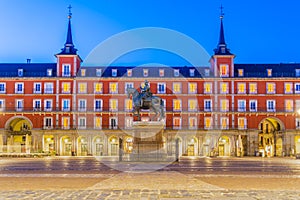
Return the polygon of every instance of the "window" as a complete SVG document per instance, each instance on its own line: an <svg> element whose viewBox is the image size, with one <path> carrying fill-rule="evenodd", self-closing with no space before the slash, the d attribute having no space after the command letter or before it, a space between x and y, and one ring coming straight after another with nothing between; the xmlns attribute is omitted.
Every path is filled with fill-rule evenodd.
<svg viewBox="0 0 300 200"><path fill-rule="evenodd" d="M131 99L125 99L125 111L132 111L133 107L133 105L131 104L133 104Z"/></svg>
<svg viewBox="0 0 300 200"><path fill-rule="evenodd" d="M33 91L34 89L33 93L36 94L40 94L42 90L41 85L41 83L34 83L34 86Z"/></svg>
<svg viewBox="0 0 300 200"><path fill-rule="evenodd" d="M300 92L300 83L295 83L295 94L299 94Z"/></svg>
<svg viewBox="0 0 300 200"><path fill-rule="evenodd" d="M238 77L243 77L244 75L244 69L238 69Z"/></svg>
<svg viewBox="0 0 300 200"><path fill-rule="evenodd" d="M102 69L96 69L96 75L97 77L101 77L102 75Z"/></svg>
<svg viewBox="0 0 300 200"><path fill-rule="evenodd" d="M62 111L70 111L70 100L68 99L63 99L62 102Z"/></svg>
<svg viewBox="0 0 300 200"><path fill-rule="evenodd" d="M144 77L148 77L149 75L149 70L147 69L143 69L143 75Z"/></svg>
<svg viewBox="0 0 300 200"><path fill-rule="evenodd" d="M71 76L71 71L70 73L71 65L69 64L63 64L62 75L62 76L67 77Z"/></svg>
<svg viewBox="0 0 300 200"><path fill-rule="evenodd" d="M300 69L295 69L295 75L296 77L300 77Z"/></svg>
<svg viewBox="0 0 300 200"><path fill-rule="evenodd" d="M0 99L0 111L4 111L5 109L5 100L4 99Z"/></svg>
<svg viewBox="0 0 300 200"><path fill-rule="evenodd" d="M195 99L189 99L188 102L188 111L197 111L197 100Z"/></svg>
<svg viewBox="0 0 300 200"><path fill-rule="evenodd" d="M102 94L103 92L103 84L98 82L99 83L94 83L94 93L97 94Z"/></svg>
<svg viewBox="0 0 300 200"><path fill-rule="evenodd" d="M83 94L87 93L87 83L78 83L78 93Z"/></svg>
<svg viewBox="0 0 300 200"><path fill-rule="evenodd" d="M78 120L78 129L86 129L86 118L84 117L79 117Z"/></svg>
<svg viewBox="0 0 300 200"><path fill-rule="evenodd" d="M272 77L272 69L267 69L267 77Z"/></svg>
<svg viewBox="0 0 300 200"><path fill-rule="evenodd" d="M256 112L257 110L257 100L250 100L249 103L249 111L252 112Z"/></svg>
<svg viewBox="0 0 300 200"><path fill-rule="evenodd" d="M179 74L179 69L174 69L174 77L179 77L179 76L180 72Z"/></svg>
<svg viewBox="0 0 300 200"><path fill-rule="evenodd" d="M39 99L34 99L33 102L33 111L41 111L41 100Z"/></svg>
<svg viewBox="0 0 300 200"><path fill-rule="evenodd" d="M53 87L53 83L45 83L44 86L44 93L47 94L53 94L54 88Z"/></svg>
<svg viewBox="0 0 300 200"><path fill-rule="evenodd" d="M275 83L267 83L267 87L266 85L267 89L266 87L267 93L268 94L275 94L276 90L275 85Z"/></svg>
<svg viewBox="0 0 300 200"><path fill-rule="evenodd" d="M0 83L0 93L2 94L6 93L6 83Z"/></svg>
<svg viewBox="0 0 300 200"><path fill-rule="evenodd" d="M86 76L86 69L81 69L81 75L82 77Z"/></svg>
<svg viewBox="0 0 300 200"><path fill-rule="evenodd" d="M46 71L48 77L51 77L52 75L52 71L54 70L50 69L47 69L47 73Z"/></svg>
<svg viewBox="0 0 300 200"><path fill-rule="evenodd" d="M86 101L85 99L79 99L78 104L78 111L86 111L87 108Z"/></svg>
<svg viewBox="0 0 300 200"><path fill-rule="evenodd" d="M238 85L238 94L245 94L246 92L246 83L238 83L237 87Z"/></svg>
<svg viewBox="0 0 300 200"><path fill-rule="evenodd" d="M285 99L285 111L288 112L293 112L294 108L293 110L293 102L294 104L293 100L291 100L287 99L286 101Z"/></svg>
<svg viewBox="0 0 300 200"><path fill-rule="evenodd" d="M195 69L189 69L189 73L190 77L194 77L195 75Z"/></svg>
<svg viewBox="0 0 300 200"><path fill-rule="evenodd" d="M109 110L112 111L118 111L118 100L116 99L110 99L109 104Z"/></svg>
<svg viewBox="0 0 300 200"><path fill-rule="evenodd" d="M227 64L221 64L220 67L220 77L229 77L229 68Z"/></svg>
<svg viewBox="0 0 300 200"><path fill-rule="evenodd" d="M207 112L211 112L212 110L212 100L210 99L205 99L204 102L204 111Z"/></svg>
<svg viewBox="0 0 300 200"><path fill-rule="evenodd" d="M238 120L238 128L239 130L243 130L247 129L247 119L243 117L239 117Z"/></svg>
<svg viewBox="0 0 300 200"><path fill-rule="evenodd" d="M230 84L222 82L220 84L220 93L223 94L228 94L229 90L229 86L228 85Z"/></svg>
<svg viewBox="0 0 300 200"><path fill-rule="evenodd" d="M257 94L257 83L249 83L249 93L252 94Z"/></svg>
<svg viewBox="0 0 300 200"><path fill-rule="evenodd" d="M173 93L176 94L180 94L181 92L181 83L175 82L177 83L173 83Z"/></svg>
<svg viewBox="0 0 300 200"><path fill-rule="evenodd" d="M245 112L246 110L246 100L238 100L238 111L241 112Z"/></svg>
<svg viewBox="0 0 300 200"><path fill-rule="evenodd" d="M210 69L205 69L204 72L204 76L206 77L210 76Z"/></svg>
<svg viewBox="0 0 300 200"><path fill-rule="evenodd" d="M116 77L117 75L117 69L112 69L112 77Z"/></svg>
<svg viewBox="0 0 300 200"><path fill-rule="evenodd" d="M16 111L23 111L24 105L24 100L22 99L17 99L16 102L16 107L15 105Z"/></svg>
<svg viewBox="0 0 300 200"><path fill-rule="evenodd" d="M221 112L225 112L229 111L229 101L226 99L222 99L220 102L220 110Z"/></svg>
<svg viewBox="0 0 300 200"><path fill-rule="evenodd" d="M166 84L164 83L158 83L157 86L157 93L160 94L165 94L166 92Z"/></svg>
<svg viewBox="0 0 300 200"><path fill-rule="evenodd" d="M179 99L174 99L173 102L173 111L181 111L182 109L181 100Z"/></svg>
<svg viewBox="0 0 300 200"><path fill-rule="evenodd" d="M160 69L159 71L159 75L160 77L164 77L164 69Z"/></svg>
<svg viewBox="0 0 300 200"><path fill-rule="evenodd" d="M18 76L21 77L23 76L23 69L18 69Z"/></svg>
<svg viewBox="0 0 300 200"><path fill-rule="evenodd" d="M109 128L112 129L117 129L118 127L117 122L117 118L115 117L110 117L109 124Z"/></svg>
<svg viewBox="0 0 300 200"><path fill-rule="evenodd" d="M173 129L181 129L181 118L179 117L174 117L173 120Z"/></svg>
<svg viewBox="0 0 300 200"><path fill-rule="evenodd" d="M102 111L102 107L103 103L102 105L102 100L100 99L95 99L94 104L94 111Z"/></svg>
<svg viewBox="0 0 300 200"><path fill-rule="evenodd" d="M100 117L94 117L94 128L97 129L102 129L102 118Z"/></svg>
<svg viewBox="0 0 300 200"><path fill-rule="evenodd" d="M197 118L195 117L189 117L188 122L189 123L188 126L189 129L197 129Z"/></svg>
<svg viewBox="0 0 300 200"><path fill-rule="evenodd" d="M24 93L24 83L15 83L15 92L16 94L20 94Z"/></svg>
<svg viewBox="0 0 300 200"><path fill-rule="evenodd" d="M69 129L70 127L70 118L68 117L62 117L62 129Z"/></svg>
<svg viewBox="0 0 300 200"><path fill-rule="evenodd" d="M45 100L44 101L44 110L47 111L52 111L52 100L47 99Z"/></svg>
<svg viewBox="0 0 300 200"><path fill-rule="evenodd" d="M211 129L212 127L212 117L204 117L204 129Z"/></svg>
<svg viewBox="0 0 300 200"><path fill-rule="evenodd" d="M127 77L132 77L132 69L127 69Z"/></svg>
<svg viewBox="0 0 300 200"><path fill-rule="evenodd" d="M300 108L300 100L295 100L295 110L298 112Z"/></svg>
<svg viewBox="0 0 300 200"><path fill-rule="evenodd" d="M207 83L209 82L205 83L204 84L204 94L212 94L212 83Z"/></svg>
<svg viewBox="0 0 300 200"><path fill-rule="evenodd" d="M63 94L67 94L71 93L71 84L68 82L63 82L62 85L62 92Z"/></svg>
<svg viewBox="0 0 300 200"><path fill-rule="evenodd" d="M52 124L52 117L45 117L44 120L44 129L51 129L53 125Z"/></svg>
<svg viewBox="0 0 300 200"><path fill-rule="evenodd" d="M285 94L292 94L293 92L293 84L291 83L286 83L284 84L285 88Z"/></svg>
<svg viewBox="0 0 300 200"><path fill-rule="evenodd" d="M131 117L125 117L125 128L128 129L132 128L133 122L133 118Z"/></svg>
<svg viewBox="0 0 300 200"><path fill-rule="evenodd" d="M109 88L110 94L117 94L118 92L118 83L114 82L109 84Z"/></svg>
<svg viewBox="0 0 300 200"><path fill-rule="evenodd" d="M221 126L219 127L224 130L224 129L228 129L229 127L229 121L228 117L221 117L220 120L221 125L220 123Z"/></svg>
<svg viewBox="0 0 300 200"><path fill-rule="evenodd" d="M191 94L196 94L197 92L197 83L188 83L188 93Z"/></svg>
<svg viewBox="0 0 300 200"><path fill-rule="evenodd" d="M275 112L276 110L275 104L276 104L275 100L267 100L267 111L270 112Z"/></svg>
<svg viewBox="0 0 300 200"><path fill-rule="evenodd" d="M125 94L127 90L127 88L134 88L134 83L130 82L126 82L125 85Z"/></svg>
<svg viewBox="0 0 300 200"><path fill-rule="evenodd" d="M300 118L296 118L295 121L296 125L296 129L300 129Z"/></svg>

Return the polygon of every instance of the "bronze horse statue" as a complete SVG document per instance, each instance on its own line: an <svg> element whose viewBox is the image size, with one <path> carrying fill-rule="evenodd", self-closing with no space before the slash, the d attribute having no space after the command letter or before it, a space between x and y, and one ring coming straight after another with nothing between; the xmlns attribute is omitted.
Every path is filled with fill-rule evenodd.
<svg viewBox="0 0 300 200"><path fill-rule="evenodd" d="M154 111L155 115L154 118L158 116L158 121L160 121L165 118L165 115L163 102L161 98L157 96L151 96L147 98L143 98L143 96L139 91L134 88L127 88L126 91L129 99L130 95L132 95L134 109L133 107L133 114L136 113L137 113L138 119L140 122L140 116L141 118L140 111L142 109L149 109L153 111Z"/></svg>

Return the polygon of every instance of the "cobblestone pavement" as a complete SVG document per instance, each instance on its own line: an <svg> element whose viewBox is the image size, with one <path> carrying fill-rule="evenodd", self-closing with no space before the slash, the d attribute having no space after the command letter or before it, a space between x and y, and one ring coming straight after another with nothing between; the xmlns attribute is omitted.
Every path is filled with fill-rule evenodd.
<svg viewBox="0 0 300 200"><path fill-rule="evenodd" d="M152 200L160 199L164 200L179 199L201 199L224 200L258 200L256 199L265 200L275 200L279 199L290 200L296 200L300 199L300 193L293 191L283 191L245 190L238 190L240 191L232 190L169 190L150 190L146 189L118 190L107 190L62 190L58 191L40 190L34 191L30 190L12 191L2 191L0 195L0 199L17 199L44 200L61 199L59 200L67 199L65 200L78 199L82 200L85 199L107 199L111 200L120 199L126 199L130 200L135 199Z"/></svg>

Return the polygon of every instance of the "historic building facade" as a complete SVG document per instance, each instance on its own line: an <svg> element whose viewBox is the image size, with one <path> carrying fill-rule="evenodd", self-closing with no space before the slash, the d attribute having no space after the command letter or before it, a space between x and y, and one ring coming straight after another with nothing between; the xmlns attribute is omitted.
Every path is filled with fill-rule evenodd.
<svg viewBox="0 0 300 200"><path fill-rule="evenodd" d="M300 64L235 64L233 55L227 47L225 42L222 16L221 22L219 43L210 61L210 66L188 67L154 67L97 66L99 67L80 66L82 61L77 52L72 41L71 24L71 19L69 15L67 38L64 47L60 53L56 54L57 63L46 63L0 64L0 153L4 154L47 153L55 155L102 156L118 156L121 140L123 153L129 153L133 151L132 125L135 118L132 113L132 98L126 94L126 88L131 87L139 89L145 80L149 81L152 94L163 98L166 116L163 137L163 150L169 155L173 155L175 151L176 140L179 140L179 154L183 156L252 156L256 155L273 156L291 156L300 153L300 95ZM154 114L150 112L142 112L142 121L150 121Z"/></svg>

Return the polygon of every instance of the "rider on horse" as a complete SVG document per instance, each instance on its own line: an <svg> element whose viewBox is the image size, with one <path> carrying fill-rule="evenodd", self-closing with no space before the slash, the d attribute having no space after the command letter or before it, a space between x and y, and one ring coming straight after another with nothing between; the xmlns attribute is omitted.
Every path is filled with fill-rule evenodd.
<svg viewBox="0 0 300 200"><path fill-rule="evenodd" d="M145 79L144 87L140 87L141 91L141 99L145 100L149 98L150 97L152 97L152 92L150 90L149 82L146 80Z"/></svg>

